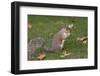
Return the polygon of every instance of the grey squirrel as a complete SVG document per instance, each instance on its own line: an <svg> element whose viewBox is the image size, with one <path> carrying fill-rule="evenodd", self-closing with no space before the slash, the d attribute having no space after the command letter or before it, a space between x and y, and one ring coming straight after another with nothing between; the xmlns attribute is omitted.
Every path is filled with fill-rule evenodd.
<svg viewBox="0 0 100 76"><path fill-rule="evenodd" d="M52 40L50 49L46 44L46 42L43 38L39 37L31 40L30 41L28 45L28 60L32 60L32 56L35 55L36 49L41 48L41 47L45 49L45 51L50 52L59 51L57 50L62 50L63 48L64 43L66 38L70 36L72 27L73 27L73 24L68 24L70 25L67 25L62 28L61 29L61 30L56 33L53 37Z"/></svg>

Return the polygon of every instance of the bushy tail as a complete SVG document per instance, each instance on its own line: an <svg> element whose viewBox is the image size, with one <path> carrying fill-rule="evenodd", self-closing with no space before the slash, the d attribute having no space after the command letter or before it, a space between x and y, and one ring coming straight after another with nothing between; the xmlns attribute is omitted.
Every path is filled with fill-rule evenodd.
<svg viewBox="0 0 100 76"><path fill-rule="evenodd" d="M53 52L54 50L55 49L51 47L53 46L49 47L46 45L50 43L45 42L47 41L46 40L40 37L37 38L35 38L31 40L30 41L28 44L28 60L32 60L32 56L34 56L39 52L37 51L40 47L41 48L45 49L43 51L49 52ZM50 44L50 45L51 45L52 44Z"/></svg>
<svg viewBox="0 0 100 76"><path fill-rule="evenodd" d="M28 46L28 60L32 60L32 56L34 56L35 55L37 51L35 51L39 48L43 47L45 42L45 40L40 37L36 38L35 38L29 41Z"/></svg>

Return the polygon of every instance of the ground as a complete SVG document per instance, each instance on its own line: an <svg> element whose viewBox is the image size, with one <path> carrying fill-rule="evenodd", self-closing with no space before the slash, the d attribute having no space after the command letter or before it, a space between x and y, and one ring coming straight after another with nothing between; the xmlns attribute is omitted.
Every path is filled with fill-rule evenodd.
<svg viewBox="0 0 100 76"><path fill-rule="evenodd" d="M46 53L46 56L44 60L61 59L78 59L82 58L80 59L87 58L88 56L88 50L87 43L85 44L81 43L83 42L77 41L77 37L83 37L88 35L87 32L88 27L87 22L88 24L88 18L86 17L71 17L65 16L67 17L61 16L45 16L33 15L29 15L28 18L28 22L32 27L31 26L28 30L28 42L32 39L37 37L41 37L45 39L48 43L52 42L50 41L53 37L65 24L69 24L73 23L74 26L72 32L71 31L71 36L67 38L64 44L64 48L61 52L51 53ZM66 52L71 54L69 55L64 57L60 57L62 53L62 52L66 51L68 51Z"/></svg>

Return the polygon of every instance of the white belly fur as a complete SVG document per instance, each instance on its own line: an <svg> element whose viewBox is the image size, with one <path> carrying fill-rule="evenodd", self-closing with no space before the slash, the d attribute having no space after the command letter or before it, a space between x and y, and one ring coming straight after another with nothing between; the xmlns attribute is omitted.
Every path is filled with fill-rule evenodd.
<svg viewBox="0 0 100 76"><path fill-rule="evenodd" d="M60 46L62 47L60 48L63 48L64 42L66 40L62 40L62 42Z"/></svg>
<svg viewBox="0 0 100 76"><path fill-rule="evenodd" d="M67 33L62 34L64 35L64 39L65 39L71 34L69 33L65 34ZM62 49L65 41L65 40L62 40L62 42L60 46Z"/></svg>

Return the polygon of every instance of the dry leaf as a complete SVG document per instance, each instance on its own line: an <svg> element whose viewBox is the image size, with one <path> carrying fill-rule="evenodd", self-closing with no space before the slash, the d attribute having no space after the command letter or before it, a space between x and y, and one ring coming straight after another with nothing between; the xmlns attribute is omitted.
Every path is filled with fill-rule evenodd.
<svg viewBox="0 0 100 76"><path fill-rule="evenodd" d="M46 56L46 54L45 53L41 53L41 55L40 53L38 57L36 57L40 60L43 60Z"/></svg>
<svg viewBox="0 0 100 76"><path fill-rule="evenodd" d="M31 29L32 27L32 25L28 24L28 28Z"/></svg>
<svg viewBox="0 0 100 76"><path fill-rule="evenodd" d="M65 56L67 56L71 55L71 53L66 53Z"/></svg>
<svg viewBox="0 0 100 76"><path fill-rule="evenodd" d="M71 55L71 53L67 53L65 50L62 54L62 55L59 56L62 57L62 58L67 56Z"/></svg>
<svg viewBox="0 0 100 76"><path fill-rule="evenodd" d="M87 40L87 36L83 36L85 37L77 37L77 39L78 41L82 41Z"/></svg>
<svg viewBox="0 0 100 76"><path fill-rule="evenodd" d="M87 40L87 36L86 38L85 36L81 38L81 41Z"/></svg>
<svg viewBox="0 0 100 76"><path fill-rule="evenodd" d="M87 43L86 39L84 42L83 40L83 44L86 44Z"/></svg>

